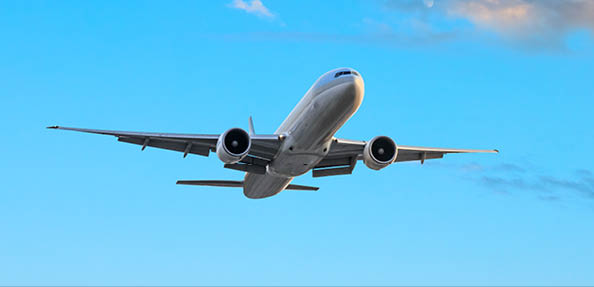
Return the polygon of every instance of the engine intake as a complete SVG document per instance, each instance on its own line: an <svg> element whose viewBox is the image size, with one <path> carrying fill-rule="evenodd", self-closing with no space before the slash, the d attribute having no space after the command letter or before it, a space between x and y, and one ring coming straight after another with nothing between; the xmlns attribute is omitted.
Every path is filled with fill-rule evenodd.
<svg viewBox="0 0 594 287"><path fill-rule="evenodd" d="M398 150L397 146L393 140L389 137L385 136L378 136L366 143L363 155L363 159L366 166L370 168L375 170L379 170L391 164L396 158Z"/></svg>
<svg viewBox="0 0 594 287"><path fill-rule="evenodd" d="M242 129L238 128L232 128L221 134L217 142L216 148L216 152L219 159L225 163L231 164L236 163L242 160L248 154L251 147L251 139L248 133Z"/></svg>

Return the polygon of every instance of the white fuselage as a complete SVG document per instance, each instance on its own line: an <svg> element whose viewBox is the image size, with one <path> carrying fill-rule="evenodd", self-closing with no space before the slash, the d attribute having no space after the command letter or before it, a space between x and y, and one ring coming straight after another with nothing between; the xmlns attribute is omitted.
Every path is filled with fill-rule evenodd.
<svg viewBox="0 0 594 287"><path fill-rule="evenodd" d="M348 68L343 68L330 71L317 80L277 130L275 134L282 135L283 139L279 151L267 167L267 173L263 175L247 173L244 180L244 194L250 198L261 198L274 195L285 189L295 176L302 175L316 166L326 155L330 147L333 136L358 109L364 96L364 84L362 78L355 70Z"/></svg>

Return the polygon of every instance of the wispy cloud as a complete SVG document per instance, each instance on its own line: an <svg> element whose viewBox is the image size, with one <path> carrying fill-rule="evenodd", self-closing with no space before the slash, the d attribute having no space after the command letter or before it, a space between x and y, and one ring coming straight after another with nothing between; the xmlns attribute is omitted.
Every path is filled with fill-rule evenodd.
<svg viewBox="0 0 594 287"><path fill-rule="evenodd" d="M526 168L520 166L516 164L510 163L500 163L502 164L495 165L493 168L493 170L498 171L511 172L518 173L522 173L526 172Z"/></svg>
<svg viewBox="0 0 594 287"><path fill-rule="evenodd" d="M562 49L566 38L571 32L579 30L587 30L591 37L594 33L594 1L586 0L551 1L541 0L445 0L441 1L423 0L415 1L387 1L385 6L390 9L411 15L418 21L422 21L427 25L432 25L436 18L443 20L452 20L463 19L472 24L472 30L465 35L471 35L475 32L491 32L506 42L523 46L542 49ZM444 24L439 19L439 24Z"/></svg>
<svg viewBox="0 0 594 287"><path fill-rule="evenodd" d="M235 0L227 6L237 9L242 10L250 14L253 14L263 18L268 18L272 19L276 16L259 0L253 0L249 2L242 0Z"/></svg>
<svg viewBox="0 0 594 287"><path fill-rule="evenodd" d="M590 199L594 199L594 179L590 176L579 175L573 178L562 178L548 175L542 176L538 176L534 178L526 177L514 177L510 178L503 176L485 175L479 178L479 182L485 186L499 191L522 190L531 190L545 193L547 194L538 196L549 199L554 196L557 199L561 199L562 196L566 196L568 194L562 194L563 191L571 191L576 192ZM555 193L558 195L551 195Z"/></svg>
<svg viewBox="0 0 594 287"><path fill-rule="evenodd" d="M537 198L548 201L560 201L577 195L583 198L594 199L594 175L591 171L584 169L580 169L570 174L560 175L554 175L543 173L536 168L513 163L502 163L494 165L486 165L473 162L468 164L458 165L441 162L428 162L429 165L443 167L448 169L457 171L461 178L472 181L488 189L498 193L512 194L519 192L534 192Z"/></svg>
<svg viewBox="0 0 594 287"><path fill-rule="evenodd" d="M522 178L507 178L498 176L488 175L483 175L477 180L482 184L487 187L494 189L500 192L506 192L510 189L532 190L536 190L541 191L545 187L541 184L528 182Z"/></svg>

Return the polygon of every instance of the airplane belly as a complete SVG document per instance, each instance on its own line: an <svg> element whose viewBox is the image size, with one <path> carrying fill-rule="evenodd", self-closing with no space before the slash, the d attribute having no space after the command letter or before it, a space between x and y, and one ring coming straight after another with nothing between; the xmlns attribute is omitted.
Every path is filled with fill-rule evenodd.
<svg viewBox="0 0 594 287"><path fill-rule="evenodd" d="M360 105L362 98L362 91L353 88L353 86L347 83L327 90L316 96L308 103L292 123L282 131L288 134L281 147L279 154L268 166L268 173L281 176L297 176L306 173L324 158L329 150L332 138L336 132L354 113Z"/></svg>
<svg viewBox="0 0 594 287"><path fill-rule="evenodd" d="M268 165L267 170L267 174L279 176L297 176L305 174L307 172L323 159L323 155L314 154L298 153L282 153L272 162Z"/></svg>
<svg viewBox="0 0 594 287"><path fill-rule="evenodd" d="M290 129L289 134L294 140L293 144L295 148L308 152L314 150L330 140L336 132L352 115L356 110L360 104L360 100L356 95L357 91L351 89L349 85L344 85L335 87L326 91L321 94L314 97L308 106Z"/></svg>
<svg viewBox="0 0 594 287"><path fill-rule="evenodd" d="M290 177L282 177L265 174L265 175L246 173L244 180L244 195L249 198L255 199L269 197L277 194L286 188L294 178Z"/></svg>

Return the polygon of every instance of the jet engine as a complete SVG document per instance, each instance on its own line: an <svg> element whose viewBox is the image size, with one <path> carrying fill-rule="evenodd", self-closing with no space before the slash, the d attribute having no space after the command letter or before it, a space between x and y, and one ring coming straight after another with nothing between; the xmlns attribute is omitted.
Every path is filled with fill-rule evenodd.
<svg viewBox="0 0 594 287"><path fill-rule="evenodd" d="M228 130L221 134L217 142L216 149L216 153L220 160L227 164L231 164L236 163L242 160L248 153L251 147L251 139L248 133L242 129L238 128L233 128Z"/></svg>
<svg viewBox="0 0 594 287"><path fill-rule="evenodd" d="M363 160L366 166L374 170L379 170L393 163L396 158L398 150L397 146L393 140L389 137L385 136L378 136L373 138L373 139L366 143L363 154Z"/></svg>

